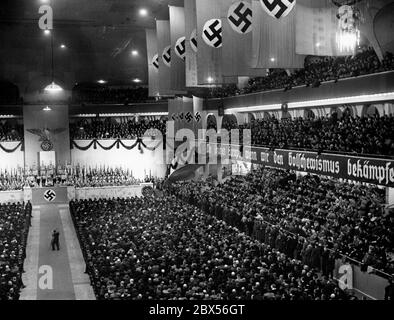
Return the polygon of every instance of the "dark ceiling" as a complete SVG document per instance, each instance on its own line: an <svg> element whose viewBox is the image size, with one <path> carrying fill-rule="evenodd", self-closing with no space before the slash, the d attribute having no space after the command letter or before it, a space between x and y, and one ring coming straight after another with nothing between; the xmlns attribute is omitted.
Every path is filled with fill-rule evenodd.
<svg viewBox="0 0 394 320"><path fill-rule="evenodd" d="M168 5L183 6L183 0L49 0L54 11L55 80L65 88L71 89L76 82L90 82L102 79L115 83L132 84L132 79L139 78L147 84L147 67L145 33L145 28L155 27L155 19L168 19ZM17 84L22 94L40 89L51 79L51 62L50 37L44 36L38 25L39 14L38 9L45 0L0 0L0 80L7 80ZM375 35L382 48L389 51L393 50L393 0L365 0L368 6L379 3L374 23ZM149 9L149 17L140 17L138 11L142 7ZM131 49L139 50L139 57L131 57ZM66 44L67 50L60 49L60 44Z"/></svg>
<svg viewBox="0 0 394 320"><path fill-rule="evenodd" d="M72 87L75 82L105 80L128 83L134 78L141 78L145 83L147 80L147 68L146 55L145 28L155 26L155 19L168 19L168 5L183 5L183 0L50 0L54 13L55 79L67 87ZM29 91L40 82L47 82L51 72L51 60L50 37L44 36L38 25L39 14L37 9L46 1L38 0L0 0L0 78L9 80L19 85L21 91ZM149 12L149 17L140 17L138 12L141 7L147 8ZM139 50L139 57L131 57L131 49ZM114 54L118 48L125 48L118 54ZM67 49L60 49L60 44L65 44Z"/></svg>

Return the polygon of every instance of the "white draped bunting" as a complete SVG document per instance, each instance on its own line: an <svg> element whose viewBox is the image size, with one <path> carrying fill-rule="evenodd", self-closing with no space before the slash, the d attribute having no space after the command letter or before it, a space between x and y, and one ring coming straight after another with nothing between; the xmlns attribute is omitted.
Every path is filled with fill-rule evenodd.
<svg viewBox="0 0 394 320"><path fill-rule="evenodd" d="M98 146L97 149L91 148L85 151L80 150L75 147L71 150L72 165L78 165L94 168L105 168L121 168L124 170L130 170L136 179L142 179L150 175L156 177L163 178L165 177L166 169L163 146L162 144L153 151L148 150L142 146L142 154L137 145L133 150L128 150L120 146L118 150L116 146L109 150L105 150ZM152 148L158 145L158 141L147 139L143 139L147 147ZM81 147L85 147L91 143L91 140L76 140L76 144ZM105 147L110 146L117 140L100 140L99 142ZM136 140L122 140L126 146L130 146L134 144Z"/></svg>

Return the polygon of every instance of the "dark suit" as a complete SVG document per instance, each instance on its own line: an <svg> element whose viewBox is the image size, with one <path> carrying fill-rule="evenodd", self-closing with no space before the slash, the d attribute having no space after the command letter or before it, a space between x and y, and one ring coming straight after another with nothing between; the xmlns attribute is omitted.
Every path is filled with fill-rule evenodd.
<svg viewBox="0 0 394 320"><path fill-rule="evenodd" d="M51 242L52 250L55 250L55 248L58 250L60 250L59 238L60 234L58 231L54 231L52 234L52 238Z"/></svg>

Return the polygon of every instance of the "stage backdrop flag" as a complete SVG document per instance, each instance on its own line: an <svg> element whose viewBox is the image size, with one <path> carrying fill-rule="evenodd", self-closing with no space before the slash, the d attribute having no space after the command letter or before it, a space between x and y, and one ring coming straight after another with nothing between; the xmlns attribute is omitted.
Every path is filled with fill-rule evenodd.
<svg viewBox="0 0 394 320"><path fill-rule="evenodd" d="M197 53L199 45L197 41L197 27L196 4L196 0L184 0L185 18L186 47L186 59L185 63L186 83L186 87L198 87L197 76Z"/></svg>
<svg viewBox="0 0 394 320"><path fill-rule="evenodd" d="M172 55L170 33L170 22L167 20L157 20L156 23L157 36L159 61L159 91L161 96L170 96L176 94L171 88L171 80L170 82L171 74L171 69Z"/></svg>
<svg viewBox="0 0 394 320"><path fill-rule="evenodd" d="M205 0L195 0L196 5L197 25L197 40L198 44L197 61L197 72L198 84L205 85L223 84L222 69L222 33L221 6L219 1Z"/></svg>
<svg viewBox="0 0 394 320"><path fill-rule="evenodd" d="M170 26L172 58L171 65L171 88L174 90L185 90L185 58L186 54L185 43L186 38L185 35L185 15L183 7L169 6Z"/></svg>
<svg viewBox="0 0 394 320"><path fill-rule="evenodd" d="M338 20L336 16L337 12L337 7L327 0L297 0L296 17L296 53L305 55L328 56L339 56L352 55L354 52L341 52L338 48L336 41L336 34L338 26Z"/></svg>
<svg viewBox="0 0 394 320"><path fill-rule="evenodd" d="M253 0L252 6L253 14L253 61L252 66L255 68L281 68L286 69L299 68L303 68L305 56L296 54L295 21L297 6L287 15L278 19L270 15L264 11L260 2Z"/></svg>
<svg viewBox="0 0 394 320"><path fill-rule="evenodd" d="M148 66L149 88L149 96L153 97L159 95L159 90L158 81L159 71L158 73L159 68L157 44L157 34L155 29L146 29L147 52Z"/></svg>
<svg viewBox="0 0 394 320"><path fill-rule="evenodd" d="M266 68L260 70L252 67L252 23L253 17L252 4L252 0L219 0L221 4L221 15L223 31L222 65L223 75L224 77L235 76L265 76L266 72Z"/></svg>

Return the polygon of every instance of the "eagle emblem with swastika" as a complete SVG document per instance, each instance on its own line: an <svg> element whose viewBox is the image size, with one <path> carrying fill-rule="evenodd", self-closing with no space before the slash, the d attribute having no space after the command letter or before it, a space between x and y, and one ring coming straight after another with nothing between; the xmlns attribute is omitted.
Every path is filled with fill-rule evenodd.
<svg viewBox="0 0 394 320"><path fill-rule="evenodd" d="M190 44L193 51L197 53L198 49L197 36L197 31L198 30L194 29L191 35L190 40Z"/></svg>
<svg viewBox="0 0 394 320"><path fill-rule="evenodd" d="M232 29L238 33L242 34L246 34L252 31L252 10L250 4L246 2L242 1L233 4L229 9L227 18L230 25Z"/></svg>
<svg viewBox="0 0 394 320"><path fill-rule="evenodd" d="M162 57L163 61L166 66L171 67L171 46L167 46L163 51Z"/></svg>
<svg viewBox="0 0 394 320"><path fill-rule="evenodd" d="M186 38L184 37L180 37L176 42L175 46L175 50L176 54L180 59L185 60L186 53L186 49L185 44Z"/></svg>
<svg viewBox="0 0 394 320"><path fill-rule="evenodd" d="M291 12L294 7L296 3L296 0L260 0L261 5L262 7L269 15L278 19L285 17Z"/></svg>
<svg viewBox="0 0 394 320"><path fill-rule="evenodd" d="M55 191L54 191L50 189L49 189L44 192L44 199L48 202L52 202L56 199L56 195Z"/></svg>
<svg viewBox="0 0 394 320"><path fill-rule="evenodd" d="M206 22L204 26L202 35L203 39L207 45L212 47L214 48L218 48L222 47L222 24L221 19L211 19Z"/></svg>
<svg viewBox="0 0 394 320"><path fill-rule="evenodd" d="M155 54L153 58L152 59L152 65L157 69L159 69L159 58L158 54Z"/></svg>
<svg viewBox="0 0 394 320"><path fill-rule="evenodd" d="M44 151L49 151L53 150L53 146L54 147L52 142L48 140L47 141L43 141L41 144L41 149Z"/></svg>

